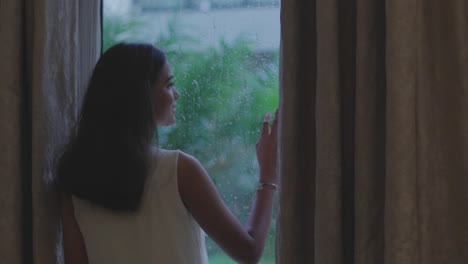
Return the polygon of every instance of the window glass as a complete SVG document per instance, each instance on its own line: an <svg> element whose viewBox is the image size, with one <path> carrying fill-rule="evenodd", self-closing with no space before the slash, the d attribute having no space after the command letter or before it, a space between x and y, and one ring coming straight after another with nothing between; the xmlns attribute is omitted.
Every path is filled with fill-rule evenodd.
<svg viewBox="0 0 468 264"><path fill-rule="evenodd" d="M175 77L175 84L181 95L177 105L177 125L159 130L159 144L165 148L182 150L197 157L208 171L224 200L241 222L245 223L250 210L258 177L258 167L255 154L255 144L258 138L263 117L266 112L274 112L278 105L279 14L279 0L104 0L104 50L119 41L142 41L154 44L165 51L172 66ZM267 243L261 263L274 263L274 238L276 222L274 216ZM208 251L211 263L233 263L211 240L207 239Z"/></svg>

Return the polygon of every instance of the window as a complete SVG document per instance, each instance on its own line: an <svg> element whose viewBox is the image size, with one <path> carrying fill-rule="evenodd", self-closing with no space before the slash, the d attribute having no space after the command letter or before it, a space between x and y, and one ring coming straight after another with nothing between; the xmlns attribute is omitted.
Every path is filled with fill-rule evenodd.
<svg viewBox="0 0 468 264"><path fill-rule="evenodd" d="M252 200L255 194L255 184L258 178L258 168L255 153L255 147L264 113L276 111L278 104L279 18L279 0L124 0L118 1L104 0L104 49L119 41L143 41L152 43L166 51L174 72L176 85L181 95L177 109L177 125L159 131L159 142L165 148L180 149L197 157L207 169L226 203L238 218L244 223L250 211ZM228 258L209 238L207 242L210 263L231 263ZM274 263L274 236L276 223L274 218L271 226L271 230L261 263Z"/></svg>
<svg viewBox="0 0 468 264"><path fill-rule="evenodd" d="M279 0L133 0L133 6L140 9L140 10L147 11L182 9L204 10L214 8L240 8L263 7L279 7Z"/></svg>

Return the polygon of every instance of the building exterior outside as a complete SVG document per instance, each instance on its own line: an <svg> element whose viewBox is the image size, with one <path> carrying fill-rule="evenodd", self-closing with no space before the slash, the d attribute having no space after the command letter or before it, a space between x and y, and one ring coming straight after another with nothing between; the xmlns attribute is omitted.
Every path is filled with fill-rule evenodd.
<svg viewBox="0 0 468 264"><path fill-rule="evenodd" d="M277 52L279 48L280 31L279 16L279 0L106 0L104 5L107 13L122 16L131 15L138 18L146 24L146 30L141 36L146 40L154 40L162 33L167 32L170 23L175 21L187 33L203 41L199 47L216 47L221 39L232 41L240 37L251 40L253 49L260 52Z"/></svg>

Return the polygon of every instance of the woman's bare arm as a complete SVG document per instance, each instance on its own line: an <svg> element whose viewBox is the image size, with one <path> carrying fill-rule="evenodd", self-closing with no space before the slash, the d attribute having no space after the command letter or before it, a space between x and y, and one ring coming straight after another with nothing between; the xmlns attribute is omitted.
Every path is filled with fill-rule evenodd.
<svg viewBox="0 0 468 264"><path fill-rule="evenodd" d="M261 258L271 220L275 189L267 188L257 191L248 220L244 227L223 202L215 186L206 171L197 159L184 153L180 154L178 168L178 182L180 195L187 208L205 232L231 257L236 261L244 263L256 263ZM260 166L260 182L276 183L276 139L277 121L276 117L270 133L268 123L269 119L265 118L262 134L257 145L257 154Z"/></svg>
<svg viewBox="0 0 468 264"><path fill-rule="evenodd" d="M62 212L63 243L64 252L65 264L88 264L88 259L86 250L83 238L77 222L74 215L74 210L72 200L70 196L63 195L61 208Z"/></svg>

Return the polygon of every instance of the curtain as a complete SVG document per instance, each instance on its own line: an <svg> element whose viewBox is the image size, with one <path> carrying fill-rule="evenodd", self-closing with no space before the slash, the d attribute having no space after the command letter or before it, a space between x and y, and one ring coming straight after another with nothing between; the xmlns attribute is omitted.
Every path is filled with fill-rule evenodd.
<svg viewBox="0 0 468 264"><path fill-rule="evenodd" d="M59 235L59 221L56 195L50 186L50 175L54 158L76 118L79 104L88 78L100 52L100 1L88 0L72 1L37 0L33 1L0 0L0 34L2 41L0 52L0 77L1 81L0 94L0 144L3 150L0 154L0 196L0 209L2 213L0 220L0 263L53 263L58 262L56 248Z"/></svg>
<svg viewBox="0 0 468 264"><path fill-rule="evenodd" d="M392 263L405 264L468 263L468 103L468 2L461 0L442 1L434 0L290 0L281 3L281 88L280 165L281 183L277 243L277 263L333 263L359 264Z"/></svg>

